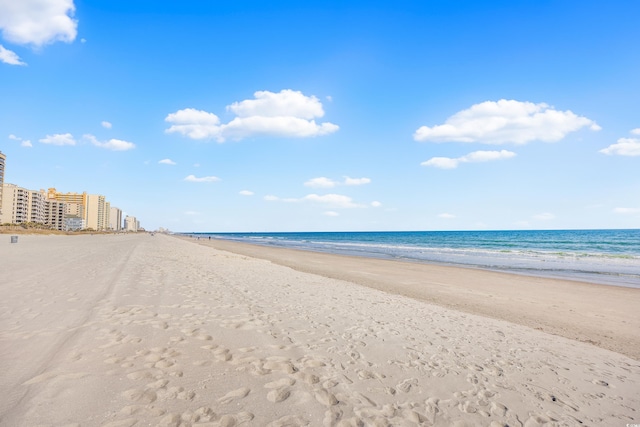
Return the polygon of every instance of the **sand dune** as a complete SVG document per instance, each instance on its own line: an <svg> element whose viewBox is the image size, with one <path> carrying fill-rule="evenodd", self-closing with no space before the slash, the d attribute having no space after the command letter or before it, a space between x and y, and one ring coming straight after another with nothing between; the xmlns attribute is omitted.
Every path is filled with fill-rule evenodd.
<svg viewBox="0 0 640 427"><path fill-rule="evenodd" d="M0 374L0 424L4 426L282 426L547 425L620 425L640 422L640 362L621 354L513 323L448 309L412 298L282 266L268 261L222 251L167 236L130 235L126 236L21 236L19 245L0 242L0 358L3 368Z"/></svg>

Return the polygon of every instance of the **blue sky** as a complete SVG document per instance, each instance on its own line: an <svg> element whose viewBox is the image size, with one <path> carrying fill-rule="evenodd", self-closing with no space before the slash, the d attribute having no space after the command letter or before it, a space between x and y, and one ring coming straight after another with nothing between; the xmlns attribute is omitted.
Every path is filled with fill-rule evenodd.
<svg viewBox="0 0 640 427"><path fill-rule="evenodd" d="M28 188L103 194L126 214L135 215L148 230L163 227L176 231L282 231L639 228L640 219L640 3L635 1L505 1L291 2L146 1L0 0L0 150L7 155L6 181Z"/></svg>

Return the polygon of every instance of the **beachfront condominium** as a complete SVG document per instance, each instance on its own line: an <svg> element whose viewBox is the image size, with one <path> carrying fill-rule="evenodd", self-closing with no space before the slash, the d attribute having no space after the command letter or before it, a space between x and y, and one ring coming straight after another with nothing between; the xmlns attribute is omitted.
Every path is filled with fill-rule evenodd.
<svg viewBox="0 0 640 427"><path fill-rule="evenodd" d="M67 217L78 218L82 219L84 228L96 230L109 230L110 204L103 195L80 193L63 193L59 192L54 188L49 188L47 194L48 198L58 200L66 203L66 209L65 213ZM79 225L77 221L73 225L75 226Z"/></svg>
<svg viewBox="0 0 640 427"><path fill-rule="evenodd" d="M122 210L116 207L110 207L109 220L109 229L113 230L114 231L121 231L122 229Z"/></svg>
<svg viewBox="0 0 640 427"><path fill-rule="evenodd" d="M13 184L5 183L3 186L3 198L1 211L2 215L0 222L3 224L20 224L29 222L29 211L31 203L30 191Z"/></svg>
<svg viewBox="0 0 640 427"><path fill-rule="evenodd" d="M0 154L0 218L2 214L2 204L3 192L4 176L6 157L1 151Z"/></svg>
<svg viewBox="0 0 640 427"><path fill-rule="evenodd" d="M136 218L137 217L130 216L126 216L124 222L126 231L135 232L137 232L139 228L139 223Z"/></svg>
<svg viewBox="0 0 640 427"><path fill-rule="evenodd" d="M65 206L63 202L48 199L44 190L31 190L23 188L13 184L6 183L2 185L3 192L2 209L0 212L0 223L5 224L23 224L30 223L41 224L49 228L60 230L64 230L64 214Z"/></svg>
<svg viewBox="0 0 640 427"><path fill-rule="evenodd" d="M92 195L87 195L87 202L84 219L86 220L86 228L96 230L106 230L108 227L108 214L105 196L101 195Z"/></svg>
<svg viewBox="0 0 640 427"><path fill-rule="evenodd" d="M79 217L84 218L84 216L87 200L87 192L79 193L62 193L57 191L56 188L49 188L47 194L48 199L53 199L64 202L66 205L66 210L65 214L69 216Z"/></svg>

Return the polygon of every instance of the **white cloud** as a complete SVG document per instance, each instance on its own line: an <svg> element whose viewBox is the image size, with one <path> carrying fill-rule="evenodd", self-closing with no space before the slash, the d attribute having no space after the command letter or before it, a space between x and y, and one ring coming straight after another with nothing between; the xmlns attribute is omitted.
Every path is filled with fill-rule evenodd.
<svg viewBox="0 0 640 427"><path fill-rule="evenodd" d="M443 169L452 169L457 168L460 163L474 163L508 159L516 156L516 153L505 150L499 151L479 151L473 152L459 158L435 157L427 161L421 163L422 166L428 166Z"/></svg>
<svg viewBox="0 0 640 427"><path fill-rule="evenodd" d="M190 175L186 177L185 176L184 181L193 182L216 182L221 180L218 177L212 176L197 177L194 175Z"/></svg>
<svg viewBox="0 0 640 427"><path fill-rule="evenodd" d="M73 146L77 144L74 138L69 132L65 134L60 134L48 135L44 138L40 139L39 142L46 144L54 145L59 146L69 145Z"/></svg>
<svg viewBox="0 0 640 427"><path fill-rule="evenodd" d="M555 215L550 213L543 213L532 216L534 219L539 220L545 221L554 219L555 217Z"/></svg>
<svg viewBox="0 0 640 427"><path fill-rule="evenodd" d="M608 155L633 156L640 156L640 138L619 138L616 144L613 144L606 148L598 151L601 153Z"/></svg>
<svg viewBox="0 0 640 427"><path fill-rule="evenodd" d="M351 198L345 195L333 194L320 195L314 194L309 194L302 199L308 201L330 205L335 207L346 208L350 208L361 207L362 205L355 204Z"/></svg>
<svg viewBox="0 0 640 427"><path fill-rule="evenodd" d="M324 113L321 102L314 96L305 96L301 92L290 90L283 90L278 93L266 91L259 91L254 93L255 99L246 100L234 103L226 107L227 111L234 113L236 117L226 124L221 124L219 118L215 114L191 108L184 109L168 115L164 120L172 124L165 132L170 133L179 133L193 139L214 139L221 143L229 139L236 140L254 136L296 137L300 138L318 136L332 133L338 130L338 126L328 122L318 124L312 119L322 117Z"/></svg>
<svg viewBox="0 0 640 427"><path fill-rule="evenodd" d="M102 121L101 124L101 126L107 129L111 129L112 128L112 124L110 122L106 121Z"/></svg>
<svg viewBox="0 0 640 427"><path fill-rule="evenodd" d="M382 203L378 201L374 201L369 204L373 207L381 207L382 205Z"/></svg>
<svg viewBox="0 0 640 427"><path fill-rule="evenodd" d="M332 188L338 185L339 185L339 183L335 181L325 177L317 177L319 178L314 178L309 180L304 183L305 186L316 188Z"/></svg>
<svg viewBox="0 0 640 427"><path fill-rule="evenodd" d="M168 115L164 120L174 124L164 132L169 133L180 133L193 139L205 139L219 136L220 130L220 120L215 114L191 108L187 108Z"/></svg>
<svg viewBox="0 0 640 427"><path fill-rule="evenodd" d="M442 213L437 216L440 218L447 219L451 219L456 218L456 215L455 215L448 213Z"/></svg>
<svg viewBox="0 0 640 427"><path fill-rule="evenodd" d="M223 142L227 139L239 140L253 136L265 136L301 138L319 136L331 133L338 130L337 126L327 122L317 125L314 120L308 120L292 116L274 117L252 116L254 117L234 118L230 123L220 126L220 134L215 136L218 142Z"/></svg>
<svg viewBox="0 0 640 427"><path fill-rule="evenodd" d="M72 42L77 34L77 20L71 19L76 9L72 0L0 0L0 27L4 39L10 42L23 45L30 44L36 46L40 46L58 41Z"/></svg>
<svg viewBox="0 0 640 427"><path fill-rule="evenodd" d="M479 151L473 152L467 155L460 158L460 162L467 162L471 163L478 162L484 162L504 159L508 159L516 156L516 153L510 151L504 150L499 151Z"/></svg>
<svg viewBox="0 0 640 427"><path fill-rule="evenodd" d="M640 208L625 208L619 207L614 209L614 212L620 214L633 214L640 213Z"/></svg>
<svg viewBox="0 0 640 427"><path fill-rule="evenodd" d="M316 188L332 188L341 185L350 186L354 186L367 184L371 182L371 179L367 178L352 178L345 176L343 182L336 181L325 177L321 177L313 178L304 183L305 186Z"/></svg>
<svg viewBox="0 0 640 427"><path fill-rule="evenodd" d="M443 157L435 157L421 163L421 166L425 166L434 167L442 169L453 169L458 167L459 161L458 159Z"/></svg>
<svg viewBox="0 0 640 427"><path fill-rule="evenodd" d="M334 211L325 211L323 214L323 215L331 217L336 217L340 214Z"/></svg>
<svg viewBox="0 0 640 427"><path fill-rule="evenodd" d="M185 211L184 213L185 215L194 216L199 215L202 213L195 211Z"/></svg>
<svg viewBox="0 0 640 427"><path fill-rule="evenodd" d="M640 128L634 128L636 129L632 129L630 132L635 135L640 135Z"/></svg>
<svg viewBox="0 0 640 427"><path fill-rule="evenodd" d="M266 91L258 91L254 93L255 99L236 102L226 107L227 111L231 111L239 117L251 117L255 116L268 117L283 117L290 116L308 119L312 119L316 117L322 117L324 113L322 105L318 99L314 96L307 97L298 91L288 90L283 90L278 93Z"/></svg>
<svg viewBox="0 0 640 427"><path fill-rule="evenodd" d="M537 140L547 142L559 141L569 133L587 127L595 131L601 129L595 122L585 117L578 116L570 111L558 111L543 103L537 104L503 99L496 102L488 101L474 105L451 116L442 124L431 127L425 126L420 127L414 134L414 139L418 141L447 142L479 142L489 144L503 144L507 143L522 144Z"/></svg>
<svg viewBox="0 0 640 427"><path fill-rule="evenodd" d="M239 192L240 195L247 196L253 196L254 194L254 192L247 190L243 190Z"/></svg>
<svg viewBox="0 0 640 427"><path fill-rule="evenodd" d="M275 201L291 203L301 203L308 202L327 205L336 208L352 208L365 207L363 205L353 202L352 198L344 195L334 194L319 195L317 194L310 194L300 198L282 198L272 195L268 195L264 197L264 200L269 201Z"/></svg>
<svg viewBox="0 0 640 427"><path fill-rule="evenodd" d="M0 62L2 62L11 65L17 65L26 66L27 64L21 60L19 56L14 52L5 48L4 46L0 45Z"/></svg>
<svg viewBox="0 0 640 427"><path fill-rule="evenodd" d="M115 139L111 139L105 142L101 142L94 136L90 134L86 134L82 136L89 141L95 146L113 151L125 151L130 150L135 148L135 144L127 141Z"/></svg>
<svg viewBox="0 0 640 427"><path fill-rule="evenodd" d="M21 143L20 145L23 147L32 147L32 144L30 140L24 140L20 137L15 136L14 134L10 134L8 137L9 139L17 141L20 141Z"/></svg>
<svg viewBox="0 0 640 427"><path fill-rule="evenodd" d="M176 165L176 162L172 161L173 160L166 158L168 159L163 159L158 162L160 164L172 165Z"/></svg>
<svg viewBox="0 0 640 427"><path fill-rule="evenodd" d="M349 186L355 186L367 184L371 183L371 179L363 177L364 178L351 178L347 176L345 176L344 185Z"/></svg>
<svg viewBox="0 0 640 427"><path fill-rule="evenodd" d="M126 151L135 148L135 144L127 141L115 139L110 139L109 141L98 144L99 147L114 151Z"/></svg>

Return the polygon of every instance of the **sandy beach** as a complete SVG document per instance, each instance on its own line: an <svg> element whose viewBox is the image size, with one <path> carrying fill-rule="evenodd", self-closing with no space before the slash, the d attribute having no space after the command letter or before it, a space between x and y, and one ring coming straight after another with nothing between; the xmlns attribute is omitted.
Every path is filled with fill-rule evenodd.
<svg viewBox="0 0 640 427"><path fill-rule="evenodd" d="M0 426L418 426L566 426L621 426L640 423L640 290L529 277L475 270L328 255L160 235L20 236L18 244L11 244L7 235L0 236L0 364Z"/></svg>

